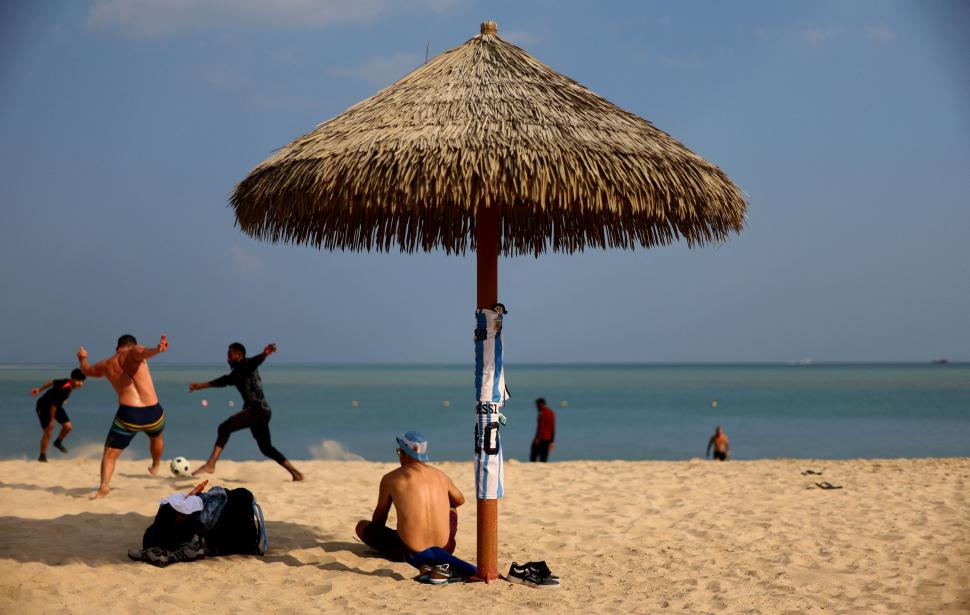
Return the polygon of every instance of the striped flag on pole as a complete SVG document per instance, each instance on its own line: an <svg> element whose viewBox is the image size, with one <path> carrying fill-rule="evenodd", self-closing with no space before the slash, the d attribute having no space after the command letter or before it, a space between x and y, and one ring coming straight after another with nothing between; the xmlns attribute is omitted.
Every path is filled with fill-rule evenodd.
<svg viewBox="0 0 970 615"><path fill-rule="evenodd" d="M502 405L508 398L505 383L503 364L503 346L502 333L503 315L492 310L484 309L478 309L476 314L475 350L476 364L476 401Z"/></svg>
<svg viewBox="0 0 970 615"><path fill-rule="evenodd" d="M499 426L499 415L503 404L508 398L503 370L502 313L487 309L478 309L476 313L475 352L476 413L475 436L475 459L476 499L497 499L504 496L504 467Z"/></svg>

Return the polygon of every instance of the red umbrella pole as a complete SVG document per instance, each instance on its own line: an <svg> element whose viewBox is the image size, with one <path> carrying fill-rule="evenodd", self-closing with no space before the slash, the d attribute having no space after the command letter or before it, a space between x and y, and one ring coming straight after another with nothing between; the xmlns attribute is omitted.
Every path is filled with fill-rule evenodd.
<svg viewBox="0 0 970 615"><path fill-rule="evenodd" d="M498 206L486 207L480 204L477 209L476 224L477 258L477 308L492 309L498 301L498 265L499 243L499 210ZM487 582L498 578L497 563L498 499L478 499L477 504L477 558L478 576Z"/></svg>

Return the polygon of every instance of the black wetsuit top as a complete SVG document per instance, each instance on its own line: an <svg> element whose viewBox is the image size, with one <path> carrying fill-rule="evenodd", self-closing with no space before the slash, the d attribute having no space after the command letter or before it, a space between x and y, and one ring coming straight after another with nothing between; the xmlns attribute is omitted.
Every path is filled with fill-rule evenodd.
<svg viewBox="0 0 970 615"><path fill-rule="evenodd" d="M65 387L69 379L52 380L52 386L36 401L36 407L38 411L43 410L49 411L50 407L62 408L64 403L70 395L72 391L72 387Z"/></svg>
<svg viewBox="0 0 970 615"><path fill-rule="evenodd" d="M270 409L263 392L260 376L257 369L267 357L263 353L255 356L248 358L233 366L230 373L213 380L208 383L210 387L225 387L231 385L235 386L243 398L243 409L259 413L270 413Z"/></svg>

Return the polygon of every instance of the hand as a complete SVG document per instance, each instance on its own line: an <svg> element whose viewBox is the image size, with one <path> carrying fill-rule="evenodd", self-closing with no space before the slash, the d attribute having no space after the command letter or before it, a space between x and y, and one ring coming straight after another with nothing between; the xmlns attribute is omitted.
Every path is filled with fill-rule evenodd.
<svg viewBox="0 0 970 615"><path fill-rule="evenodd" d="M38 388L32 388L30 394L31 392L31 396L37 396L39 393L40 389Z"/></svg>
<svg viewBox="0 0 970 615"><path fill-rule="evenodd" d="M160 338L159 342L156 349L159 353L163 353L168 350L169 343L166 335L163 334Z"/></svg>
<svg viewBox="0 0 970 615"><path fill-rule="evenodd" d="M81 346L78 351L77 353L77 357L79 361L83 361L87 359L88 357L88 353L85 347Z"/></svg>
<svg viewBox="0 0 970 615"><path fill-rule="evenodd" d="M264 355L268 356L276 352L277 350L277 346L275 343L271 343L266 346L263 351Z"/></svg>
<svg viewBox="0 0 970 615"><path fill-rule="evenodd" d="M190 392L196 391L201 389L204 388L200 383L192 383L188 385L188 388Z"/></svg>

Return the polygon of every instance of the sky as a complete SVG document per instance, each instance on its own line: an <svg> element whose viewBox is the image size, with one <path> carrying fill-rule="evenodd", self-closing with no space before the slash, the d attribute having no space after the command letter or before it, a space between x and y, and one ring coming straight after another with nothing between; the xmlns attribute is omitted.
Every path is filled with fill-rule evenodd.
<svg viewBox="0 0 970 615"><path fill-rule="evenodd" d="M487 18L499 22L499 35L609 100L648 120L727 172L750 199L746 229L719 246L693 249L684 246L501 259L499 297L511 310L504 325L507 363L886 361L970 360L970 42L970 4L963 2L827 1L643 2L411 0L97 0L93 1L2 3L0 16L0 362L70 362L81 343L96 357L109 356L119 335L130 332L147 344L168 333L170 362L222 362L227 344L237 339L254 349L275 340L279 362L362 363L459 363L473 360L475 268L473 255L323 252L311 248L258 242L238 231L226 199L235 184L270 153L403 76L431 56L466 42Z"/></svg>

